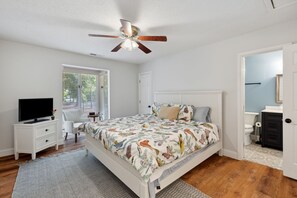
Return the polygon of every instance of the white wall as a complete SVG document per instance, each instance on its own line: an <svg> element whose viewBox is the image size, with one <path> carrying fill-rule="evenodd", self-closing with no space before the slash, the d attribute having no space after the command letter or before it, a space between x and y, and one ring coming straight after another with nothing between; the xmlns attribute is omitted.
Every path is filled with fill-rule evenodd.
<svg viewBox="0 0 297 198"><path fill-rule="evenodd" d="M238 37L225 40L220 42L190 50L177 54L161 58L155 61L141 65L140 72L152 71L153 81L153 91L174 90L224 90L223 105L223 119L224 147L226 154L233 157L237 157L237 125L238 121L237 114L237 99L239 90L238 85L239 68L238 61L238 54L257 49L269 47L294 41L297 41L297 21L292 21L284 24L280 24L243 35Z"/></svg>
<svg viewBox="0 0 297 198"><path fill-rule="evenodd" d="M13 143L13 124L18 122L17 118L18 102L18 98L50 97L54 97L54 106L58 111L56 115L59 119L61 117L62 101L62 64L68 64L73 65L106 69L110 70L110 87L111 91L110 95L111 99L110 103L111 107L111 117L123 116L136 114L138 111L138 91L137 82L139 69L137 65L106 60L67 52L30 45L8 41L0 40L0 156L7 154L12 153ZM59 128L61 128L61 122L59 122Z"/></svg>

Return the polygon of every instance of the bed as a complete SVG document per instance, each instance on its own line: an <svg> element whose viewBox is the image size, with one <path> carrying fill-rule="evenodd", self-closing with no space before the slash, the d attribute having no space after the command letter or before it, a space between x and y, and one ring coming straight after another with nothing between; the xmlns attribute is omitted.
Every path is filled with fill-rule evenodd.
<svg viewBox="0 0 297 198"><path fill-rule="evenodd" d="M209 157L217 152L222 156L222 91L194 91L180 92L175 91L173 92L154 92L154 102L172 104L190 104L198 107L207 106L211 108L211 117L213 125L206 123L202 123L198 126L189 126L180 130L186 132L184 136L190 141L190 137L197 139L191 132L197 128L209 128L217 127L217 131L219 139L212 142L211 135L206 136L211 143L202 147L203 142L198 145L189 144L188 150L191 150L191 145L194 152L186 155L181 155L186 152L184 144L182 144L177 140L169 138L168 142L171 142L183 149L180 155L175 155L175 152L160 152L162 147L156 147L156 142L153 147L152 141L160 140L159 136L153 137L157 139L152 140L146 137L147 142L136 142L138 151L150 160L151 158L145 151L150 150L157 156L162 153L164 154L162 160L158 157L156 165L149 162L153 168L146 168L144 162L133 155L133 148L131 156L131 145L129 154L127 148L121 156L121 149L124 148L125 139L121 141L115 138L112 132L117 130L115 123L123 124L118 127L123 128L130 124L133 130L127 129L126 134L132 135L135 130L138 130L139 126L144 130L158 130L165 127L165 131L175 129L175 125L184 126L178 122L160 121L156 121L151 115L140 115L127 118L118 118L109 123L102 123L99 127L108 129L111 133L110 137L113 144L112 150L106 139L101 137L102 133L97 133L98 127L93 129L94 133L89 133L92 127L88 126L89 131L86 134L86 139L85 144L87 153L89 151L107 167L135 193L142 198L154 198L156 194L174 181ZM188 128L192 129L188 133ZM172 148L170 144L167 148ZM145 150L141 151L142 146ZM149 120L144 123L143 120ZM153 123L151 126L147 123ZM160 122L160 126L156 124ZM164 134L162 133L163 140ZM97 139L102 141L97 141Z"/></svg>

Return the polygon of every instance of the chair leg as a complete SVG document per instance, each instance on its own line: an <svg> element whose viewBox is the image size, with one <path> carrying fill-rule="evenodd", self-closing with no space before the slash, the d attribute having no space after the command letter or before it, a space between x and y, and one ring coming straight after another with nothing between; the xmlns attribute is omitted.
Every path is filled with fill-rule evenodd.
<svg viewBox="0 0 297 198"><path fill-rule="evenodd" d="M68 131L67 133L66 131L65 140L67 140L68 135Z"/></svg>
<svg viewBox="0 0 297 198"><path fill-rule="evenodd" d="M77 132L75 135L75 143L77 143Z"/></svg>

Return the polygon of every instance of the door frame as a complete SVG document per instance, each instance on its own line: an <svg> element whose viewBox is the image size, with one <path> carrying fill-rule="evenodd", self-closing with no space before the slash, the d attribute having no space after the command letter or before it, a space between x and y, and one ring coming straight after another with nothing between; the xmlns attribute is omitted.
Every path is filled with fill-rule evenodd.
<svg viewBox="0 0 297 198"><path fill-rule="evenodd" d="M138 74L138 114L140 110L140 97L141 99L140 94L141 94L140 87L140 82L139 84L140 80L140 77L143 75L149 75L150 81L150 91L149 89L150 95L150 99L151 103L153 101L152 90L152 71L147 71L149 72L142 72Z"/></svg>
<svg viewBox="0 0 297 198"><path fill-rule="evenodd" d="M284 46L288 44L288 43L280 45L264 48L249 51L238 54L238 76L237 83L238 87L237 100L237 116L238 120L237 131L237 157L238 161L243 159L244 151L244 143L243 145L244 139L244 122L245 102L245 57L258 54L276 51L281 50L283 50Z"/></svg>

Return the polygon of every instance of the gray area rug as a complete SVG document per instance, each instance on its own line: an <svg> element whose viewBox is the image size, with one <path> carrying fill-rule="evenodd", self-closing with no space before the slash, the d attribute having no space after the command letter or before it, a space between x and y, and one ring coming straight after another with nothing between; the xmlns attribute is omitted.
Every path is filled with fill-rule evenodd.
<svg viewBox="0 0 297 198"><path fill-rule="evenodd" d="M85 150L80 150L62 154L56 156L38 159L27 163L21 164L16 181L12 197L17 198L23 197L28 198L71 198L73 197L90 198L94 197L99 198L136 198L137 196L91 154L85 156ZM179 179L156 195L159 198L184 198L202 198L209 197L195 188Z"/></svg>

